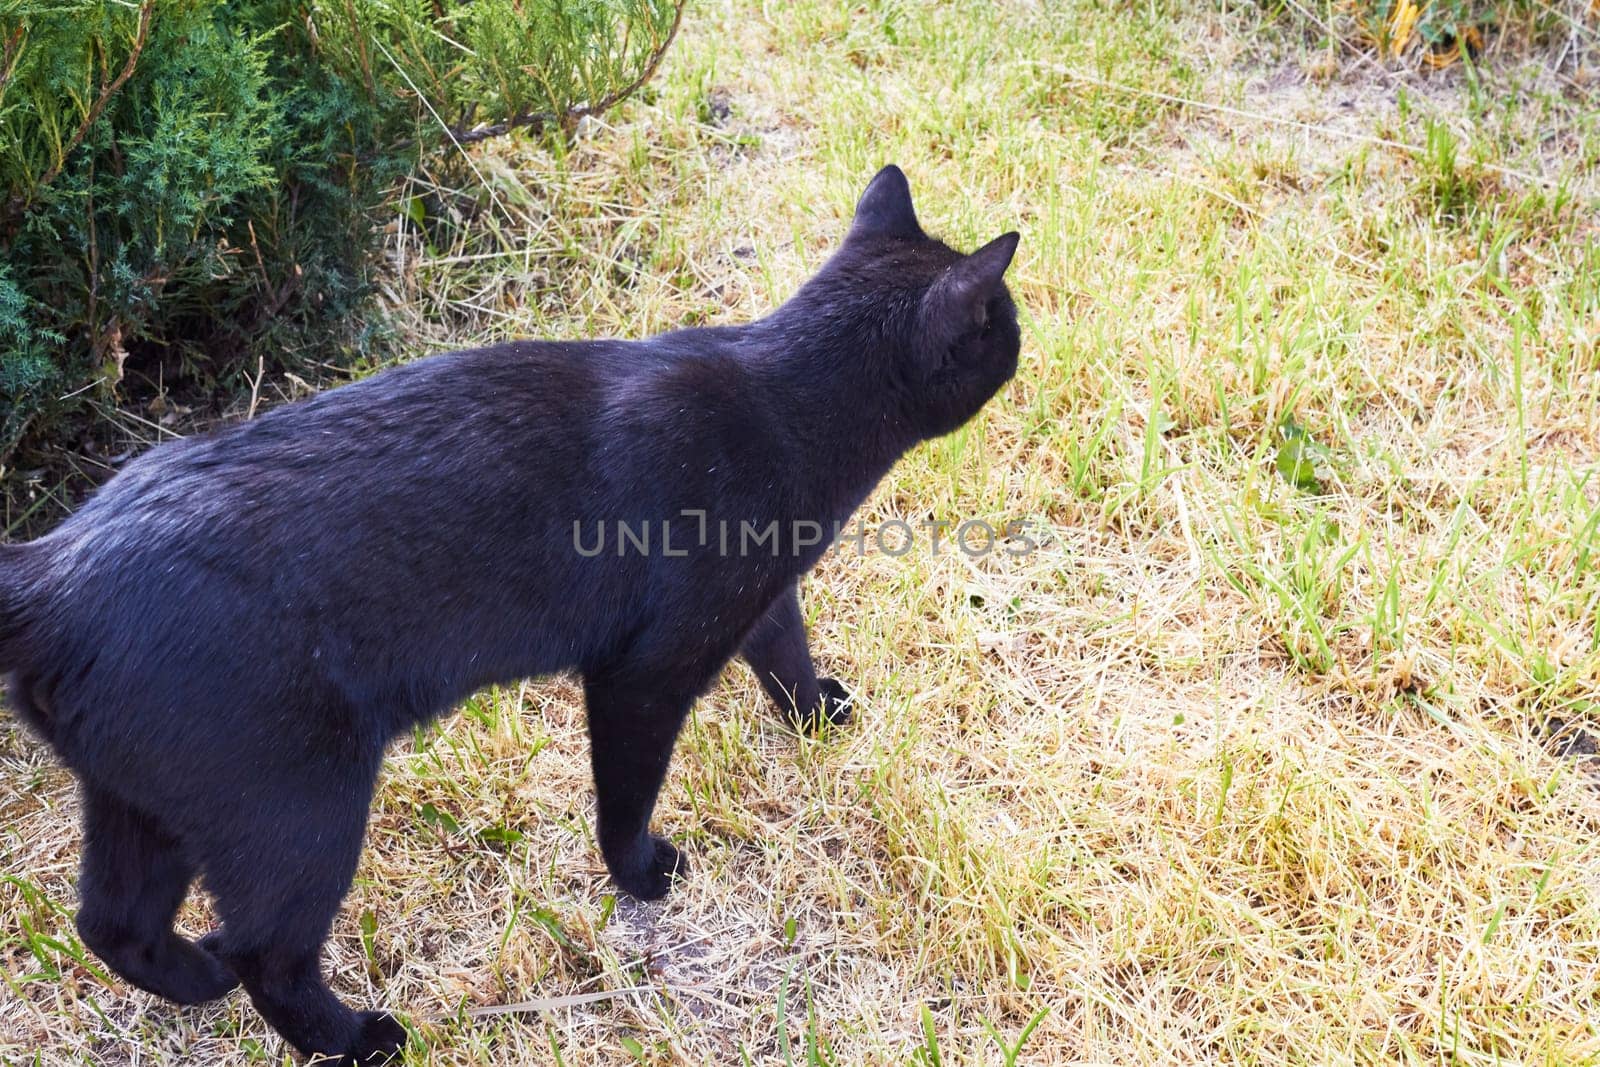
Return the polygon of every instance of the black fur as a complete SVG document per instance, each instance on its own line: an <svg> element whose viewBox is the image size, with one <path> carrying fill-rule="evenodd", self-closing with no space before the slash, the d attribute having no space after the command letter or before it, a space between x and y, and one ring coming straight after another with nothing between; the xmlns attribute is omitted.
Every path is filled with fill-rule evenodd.
<svg viewBox="0 0 1600 1067"><path fill-rule="evenodd" d="M640 342L521 342L421 359L219 432L158 447L134 462L48 537L0 549L0 665L11 671L12 703L82 781L85 834L78 925L85 943L130 983L184 1004L216 998L241 981L263 1016L302 1052L337 1054L345 1064L382 1061L406 1035L389 1015L354 1013L331 994L319 974L319 951L355 869L385 744L486 685L566 670L583 677L596 788L598 844L615 883L636 897L659 898L687 868L678 850L646 828L681 722L730 657L741 651L781 709L806 726L848 715L845 689L814 673L795 587L826 547L788 534L797 519L832 532L909 447L967 421L1014 373L1020 340L1014 308L1002 278L1018 240L1012 233L965 257L921 233L903 174L889 166L867 187L846 242L818 274L771 316L746 326L678 331ZM174 934L171 919L197 874L214 898L223 925L196 945ZM620 521L650 529L652 551L578 551ZM780 543L740 555L737 535L723 552L717 525L776 522Z"/></svg>

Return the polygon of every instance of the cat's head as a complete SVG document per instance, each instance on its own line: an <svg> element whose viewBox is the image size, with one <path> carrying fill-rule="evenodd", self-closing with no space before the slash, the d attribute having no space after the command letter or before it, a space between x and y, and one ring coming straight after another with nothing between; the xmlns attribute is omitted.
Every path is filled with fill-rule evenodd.
<svg viewBox="0 0 1600 1067"><path fill-rule="evenodd" d="M906 176L892 164L879 171L862 194L846 241L824 272L878 306L879 342L864 357L880 360L903 415L922 438L948 434L969 420L1014 374L1021 344L1016 309L1003 278L1019 241L1017 232L1005 233L971 254L962 254L924 233L916 217Z"/></svg>

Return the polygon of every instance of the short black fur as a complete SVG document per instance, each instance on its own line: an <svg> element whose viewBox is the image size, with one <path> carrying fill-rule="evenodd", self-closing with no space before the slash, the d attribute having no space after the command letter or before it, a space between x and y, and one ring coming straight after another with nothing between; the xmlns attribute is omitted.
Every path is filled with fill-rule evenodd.
<svg viewBox="0 0 1600 1067"><path fill-rule="evenodd" d="M212 434L164 445L138 459L46 538L0 549L0 665L11 672L12 704L80 778L85 815L78 926L85 943L130 983L180 1003L206 1002L241 982L264 1017L303 1053L333 1054L346 1064L380 1062L403 1044L406 1031L388 1014L352 1012L320 977L319 952L355 870L385 744L486 685L568 670L583 678L597 798L597 843L615 883L638 898L660 897L687 868L675 846L648 833L648 821L686 711L734 654L742 654L779 707L805 727L848 715L845 689L813 670L795 588L826 547L788 536L797 521L833 531L909 447L962 425L1013 375L1020 345L1015 310L1002 278L1017 244L1011 233L964 257L921 232L902 172L888 166L867 186L846 241L819 273L771 316L745 326L676 331L641 342L520 342L422 359ZM174 913L197 876L214 898L222 926L196 944L172 931ZM714 533L720 523L763 529L776 520L781 543L742 553ZM620 522L654 532L654 551L589 548Z"/></svg>

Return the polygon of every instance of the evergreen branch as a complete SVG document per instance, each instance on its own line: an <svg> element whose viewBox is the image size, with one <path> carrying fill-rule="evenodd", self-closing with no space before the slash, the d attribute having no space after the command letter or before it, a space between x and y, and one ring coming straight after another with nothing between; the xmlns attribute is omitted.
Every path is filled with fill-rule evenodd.
<svg viewBox="0 0 1600 1067"><path fill-rule="evenodd" d="M5 87L12 76L20 59L22 42L26 27L19 23L0 47L0 99L3 99Z"/></svg>
<svg viewBox="0 0 1600 1067"><path fill-rule="evenodd" d="M131 76L146 42L156 0L146 0L141 4L138 28L129 55L122 71L109 83L104 86L77 129L59 154L56 162L36 184L35 189L46 187L58 176L65 165L67 159L83 140L113 96Z"/></svg>
<svg viewBox="0 0 1600 1067"><path fill-rule="evenodd" d="M503 122L466 129L446 126L445 133L458 145L472 144L504 135L519 127L541 130L556 124L569 126L584 118L605 112L640 89L655 73L678 32L687 0L677 0L672 22L666 34L651 51L640 74L630 83L606 95L596 102L576 106L559 115L549 112L523 113ZM410 147L408 142L400 147Z"/></svg>

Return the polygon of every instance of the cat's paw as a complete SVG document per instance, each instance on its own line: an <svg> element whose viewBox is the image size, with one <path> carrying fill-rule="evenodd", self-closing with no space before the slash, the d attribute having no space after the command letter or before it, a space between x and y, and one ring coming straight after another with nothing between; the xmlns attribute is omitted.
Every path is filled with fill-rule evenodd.
<svg viewBox="0 0 1600 1067"><path fill-rule="evenodd" d="M819 699L808 711L799 712L791 705L786 716L788 724L800 733L813 736L822 732L825 727L843 725L851 721L853 696L834 678L818 678Z"/></svg>
<svg viewBox="0 0 1600 1067"><path fill-rule="evenodd" d="M197 947L220 961L226 962L225 946L225 931L222 926L218 926L205 934L196 941Z"/></svg>
<svg viewBox="0 0 1600 1067"><path fill-rule="evenodd" d="M808 734L820 733L825 724L839 726L848 723L852 717L853 696L836 679L824 677L818 680L820 699L816 709L797 725Z"/></svg>
<svg viewBox="0 0 1600 1067"><path fill-rule="evenodd" d="M360 1025L356 1038L337 1062L337 1067L377 1067L394 1059L407 1042L408 1036L404 1026L389 1013L368 1011L357 1014Z"/></svg>
<svg viewBox="0 0 1600 1067"><path fill-rule="evenodd" d="M204 1004L223 997L239 985L239 979L228 964L207 944L207 938L195 943L180 938L174 938L169 976L174 985L165 995L176 1003L184 1005Z"/></svg>
<svg viewBox="0 0 1600 1067"><path fill-rule="evenodd" d="M640 900L655 900L666 895L674 880L687 876L689 864L682 852L666 839L652 835L647 835L623 862L613 864L608 857L608 865L613 881L628 894Z"/></svg>

